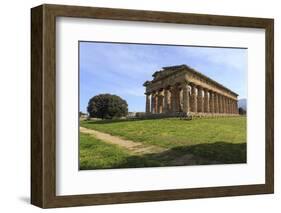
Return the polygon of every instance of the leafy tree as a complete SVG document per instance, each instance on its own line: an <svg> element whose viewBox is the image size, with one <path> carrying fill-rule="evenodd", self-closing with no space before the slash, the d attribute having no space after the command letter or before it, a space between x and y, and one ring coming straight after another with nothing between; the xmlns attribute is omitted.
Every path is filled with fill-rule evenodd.
<svg viewBox="0 0 281 213"><path fill-rule="evenodd" d="M128 114L128 106L127 102L120 97L116 95L106 94L100 94L98 95L93 97L89 100L87 110L88 112L90 117L94 117L98 118L105 119L119 118Z"/></svg>
<svg viewBox="0 0 281 213"><path fill-rule="evenodd" d="M240 106L238 110L240 115L245 115L246 114L246 110L241 107Z"/></svg>

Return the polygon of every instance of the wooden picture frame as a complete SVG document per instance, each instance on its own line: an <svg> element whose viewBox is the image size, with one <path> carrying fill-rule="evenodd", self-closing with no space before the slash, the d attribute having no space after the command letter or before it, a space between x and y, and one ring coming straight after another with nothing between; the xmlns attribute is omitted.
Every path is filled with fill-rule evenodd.
<svg viewBox="0 0 281 213"><path fill-rule="evenodd" d="M134 10L102 8L56 5L49 5L45 4L31 9L31 203L42 208L107 204L171 200L214 197L273 193L274 189L274 73L274 19L208 15ZM56 17L88 18L118 20L185 24L238 27L257 28L265 29L266 35L266 74L266 135L265 139L266 147L265 151L266 153L265 184L251 185L241 185L201 188L148 191L139 191L131 192L57 196L56 191L56 97L56 27Z"/></svg>

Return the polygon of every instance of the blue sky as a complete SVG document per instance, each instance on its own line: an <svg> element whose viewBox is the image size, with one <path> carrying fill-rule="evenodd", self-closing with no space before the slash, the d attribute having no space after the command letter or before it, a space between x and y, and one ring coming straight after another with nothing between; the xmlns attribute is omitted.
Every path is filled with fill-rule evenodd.
<svg viewBox="0 0 281 213"><path fill-rule="evenodd" d="M121 97L127 101L129 107L129 111L145 111L145 99L143 83L147 80L152 80L152 74L163 67L185 64L191 67L213 79L239 94L239 99L246 98L247 92L247 49L229 48L199 47L185 46L156 45L140 44L105 43L95 42L80 42L79 48L80 54L80 111L86 112L87 105L90 98L98 94L105 93L115 94Z"/></svg>

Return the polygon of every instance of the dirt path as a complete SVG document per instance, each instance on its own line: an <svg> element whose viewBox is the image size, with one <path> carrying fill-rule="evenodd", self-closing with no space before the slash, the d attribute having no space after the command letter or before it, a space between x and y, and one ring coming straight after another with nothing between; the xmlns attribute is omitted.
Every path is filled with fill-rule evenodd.
<svg viewBox="0 0 281 213"><path fill-rule="evenodd" d="M142 154L159 153L165 151L169 150L167 149L156 146L150 145L145 145L139 142L135 142L130 140L123 139L117 136L113 136L109 134L101 132L95 130L82 127L80 127L80 132L92 135L98 139L111 144L115 144L120 146L126 149L135 154L142 155Z"/></svg>
<svg viewBox="0 0 281 213"><path fill-rule="evenodd" d="M172 151L168 149L156 146L150 145L145 145L142 143L124 139L120 137L116 136L113 136L107 133L104 133L96 130L90 129L84 127L80 127L80 132L88 134L94 136L94 137L103 141L110 144L114 144L126 149L132 153L133 154L137 155L154 154L154 156L158 156L160 160L162 157L174 156L174 159L168 164L171 166L189 165L212 164L217 164L218 162L206 160L206 159L196 156L190 153L178 156L176 151Z"/></svg>

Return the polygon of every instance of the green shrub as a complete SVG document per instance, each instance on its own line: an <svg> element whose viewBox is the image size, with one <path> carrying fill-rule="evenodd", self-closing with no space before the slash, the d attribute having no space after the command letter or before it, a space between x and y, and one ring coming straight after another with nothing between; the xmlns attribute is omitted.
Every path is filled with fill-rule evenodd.
<svg viewBox="0 0 281 213"><path fill-rule="evenodd" d="M91 98L88 103L87 111L88 111L90 117L94 117L98 118L105 119L119 118L127 115L128 113L128 106L127 102L120 97L116 95L106 94L101 94Z"/></svg>

